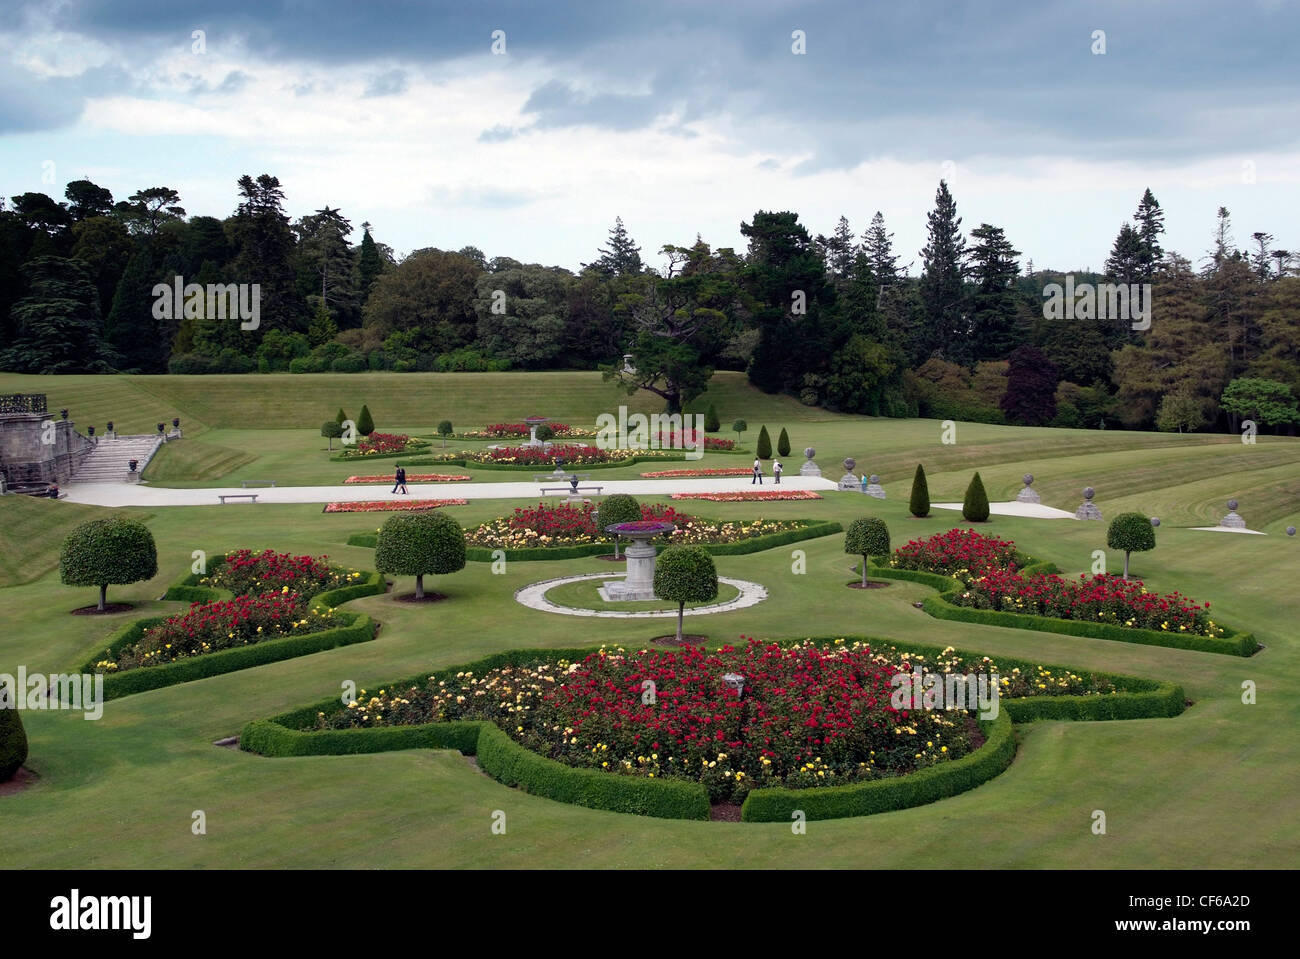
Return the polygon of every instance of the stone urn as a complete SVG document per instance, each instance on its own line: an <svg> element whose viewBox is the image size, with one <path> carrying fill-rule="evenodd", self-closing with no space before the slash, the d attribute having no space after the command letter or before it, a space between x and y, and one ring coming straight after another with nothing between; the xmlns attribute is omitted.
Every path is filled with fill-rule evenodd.
<svg viewBox="0 0 1300 959"><path fill-rule="evenodd" d="M1238 515L1236 511L1239 503L1234 499L1227 502L1229 512L1221 521L1220 525L1226 527L1234 529L1247 529L1246 524L1243 518Z"/></svg>
<svg viewBox="0 0 1300 959"><path fill-rule="evenodd" d="M624 552L627 562L627 573L625 579L612 581L600 587L599 592L605 601L638 601L655 599L653 584L657 553L652 541L657 537L671 534L677 528L674 523L653 520L611 524L605 527L606 532L625 538L630 541Z"/></svg>
<svg viewBox="0 0 1300 959"><path fill-rule="evenodd" d="M869 478L869 482L865 489L866 495L879 499L885 499L886 495L880 483L880 477L873 473Z"/></svg>

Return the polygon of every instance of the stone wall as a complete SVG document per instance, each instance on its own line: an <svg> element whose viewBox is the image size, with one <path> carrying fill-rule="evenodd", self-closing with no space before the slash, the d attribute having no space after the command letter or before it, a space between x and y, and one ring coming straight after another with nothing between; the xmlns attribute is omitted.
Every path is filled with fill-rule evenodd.
<svg viewBox="0 0 1300 959"><path fill-rule="evenodd" d="M94 441L76 432L74 422L44 413L0 413L0 469L8 484L45 482L66 483L75 469L94 448ZM53 442L42 442L48 436Z"/></svg>

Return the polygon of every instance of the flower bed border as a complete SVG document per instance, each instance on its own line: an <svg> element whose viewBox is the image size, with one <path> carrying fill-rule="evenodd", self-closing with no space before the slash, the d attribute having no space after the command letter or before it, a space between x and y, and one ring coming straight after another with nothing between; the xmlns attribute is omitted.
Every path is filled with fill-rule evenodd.
<svg viewBox="0 0 1300 959"><path fill-rule="evenodd" d="M240 749L269 757L345 755L415 748L456 749L466 755L477 755L480 768L503 783L529 793L590 808L662 818L709 820L710 805L704 785L681 780L641 778L570 766L526 749L489 720L455 721L410 726L308 731L298 728L313 723L318 713L344 709L337 696L271 718L249 721L240 734ZM1094 720L1174 717L1185 710L1185 694L1179 684L1123 675L1075 669L1104 677L1123 689L1115 694L1088 696L1048 696L1001 700L998 718L981 722L987 742L966 757L900 777L847 785L793 790L778 786L753 789L742 806L741 820L790 822L792 810L801 809L808 820L838 818L913 807L965 792L995 777L1013 761L1016 749L1013 724L1043 719ZM420 685L429 679L452 679L459 670L483 673L497 668L563 660L578 661L599 647L559 649L515 649L492 654L474 662L426 672L384 686ZM929 657L943 653L940 647L861 636L837 637ZM1045 665L999 656L999 668ZM776 641L784 646L804 642L802 638ZM834 643L834 638L812 637L813 643ZM954 649L954 653L971 658L975 653Z"/></svg>
<svg viewBox="0 0 1300 959"><path fill-rule="evenodd" d="M460 457L449 459L438 459L424 458L427 454L421 453L417 458L399 465L406 467L421 466L457 466L467 469L484 469L508 471L520 471L536 473L551 464L545 463L522 464L486 463ZM673 450L674 455L644 456L635 454L622 459L590 464L577 464L574 468L584 472L597 469L610 469L632 466L642 462L651 463L666 463L690 461L683 451ZM748 454L747 449L733 451L709 451L721 455ZM354 461L375 458L371 456L351 459Z"/></svg>
<svg viewBox="0 0 1300 959"><path fill-rule="evenodd" d="M136 693L223 674L373 639L376 625L366 614L345 612L340 615L340 625L313 633L285 636L246 646L235 647L160 665L104 674L104 699L111 700ZM187 574L169 588L162 599L185 602L211 602L234 598L227 589L199 585L198 581L225 562L225 555L209 558L207 574ZM364 572L364 578L361 582L324 591L308 598L333 608L362 596L381 594L386 591L386 580L378 572ZM108 637L107 654L115 655L125 646L138 641L146 629L161 624L176 613L137 620L124 626ZM78 668L81 672L94 674L96 664L105 654L98 652Z"/></svg>
<svg viewBox="0 0 1300 959"><path fill-rule="evenodd" d="M842 525L835 521L782 520L784 522L803 522L808 524L798 529L766 534L731 543L701 544L712 555L744 555L842 532ZM564 546L524 548L504 551L506 560L529 562L572 559L604 554L611 550L613 543L605 542ZM478 562L494 562L496 549L470 546L466 551L466 560ZM357 533L349 536L345 545L373 549L377 543L377 533ZM656 551L660 552L668 545L656 543Z"/></svg>
<svg viewBox="0 0 1300 959"><path fill-rule="evenodd" d="M934 587L940 595L922 600L922 608L927 614L940 619L1031 630L1243 657L1253 656L1261 648L1251 632L1223 626L1228 635L1222 637L1207 637L1120 626L1085 620L1074 620L1008 611L982 610L957 605L951 601L962 588L952 577L915 570L902 570L882 565L879 558L873 558L869 576L910 580ZM1025 557L1028 563L1017 572L1055 574L1060 572L1055 564Z"/></svg>

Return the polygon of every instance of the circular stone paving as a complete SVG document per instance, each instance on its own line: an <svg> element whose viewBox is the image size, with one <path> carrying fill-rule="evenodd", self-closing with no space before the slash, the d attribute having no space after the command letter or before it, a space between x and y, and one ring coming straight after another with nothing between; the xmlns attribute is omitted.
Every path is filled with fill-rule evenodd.
<svg viewBox="0 0 1300 959"><path fill-rule="evenodd" d="M679 614L676 609L653 611L643 611L597 610L563 606L553 603L546 598L544 594L558 585L587 580L608 579L623 579L620 574L594 573L551 579L528 585L516 591L513 597L521 604L532 609L574 616L617 618L656 618L675 617ZM767 598L767 590L761 584L720 576L718 582L727 584L739 590L739 595L731 601L685 609L684 615L688 616L724 612L753 606Z"/></svg>

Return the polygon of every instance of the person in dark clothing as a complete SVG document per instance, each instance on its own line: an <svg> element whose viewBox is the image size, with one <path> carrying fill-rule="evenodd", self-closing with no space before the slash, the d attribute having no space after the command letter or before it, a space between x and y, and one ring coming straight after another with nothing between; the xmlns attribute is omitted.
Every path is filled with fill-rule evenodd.
<svg viewBox="0 0 1300 959"><path fill-rule="evenodd" d="M409 495L409 492L406 486L406 473L404 467L398 466L395 472L395 484L392 492L397 493L400 487L401 493Z"/></svg>

